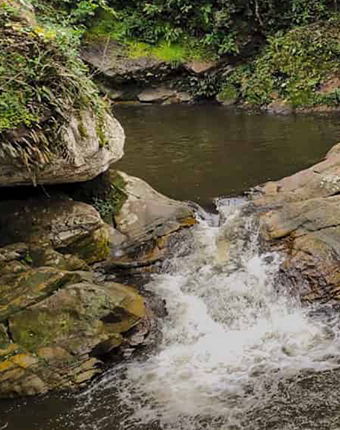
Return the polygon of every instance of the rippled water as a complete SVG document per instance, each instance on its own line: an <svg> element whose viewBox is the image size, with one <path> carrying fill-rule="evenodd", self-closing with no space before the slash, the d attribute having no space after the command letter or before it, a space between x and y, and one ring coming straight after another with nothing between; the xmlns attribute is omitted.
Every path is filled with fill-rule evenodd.
<svg viewBox="0 0 340 430"><path fill-rule="evenodd" d="M242 214L242 204L235 207L226 199L220 199L216 207L221 215L219 224L214 216L205 215L192 230L192 238L179 246L177 255L165 262L162 273L154 276L146 288L166 300L168 315L159 322L163 337L161 343L146 357L134 358L112 369L83 392L76 395L53 396L0 403L0 430L268 430L340 430L340 335L338 314L326 306L302 308L297 297L292 297L277 277L280 260L277 254L261 251L258 242L257 226L252 216ZM327 151L323 141L336 143L340 128L333 119L250 117L210 107L210 119L203 122L201 114L193 121L192 112L176 107L176 111L142 107L119 112L129 137L126 160L121 167L133 174L143 176L164 193L169 186L176 198L187 198L208 204L216 194L232 194L269 178L281 176L315 161ZM153 125L143 129L147 117ZM166 124L167 114L171 117L172 124ZM191 152L193 160L185 156L186 151ZM167 137L169 146L163 147ZM295 135L294 145L289 140Z"/></svg>

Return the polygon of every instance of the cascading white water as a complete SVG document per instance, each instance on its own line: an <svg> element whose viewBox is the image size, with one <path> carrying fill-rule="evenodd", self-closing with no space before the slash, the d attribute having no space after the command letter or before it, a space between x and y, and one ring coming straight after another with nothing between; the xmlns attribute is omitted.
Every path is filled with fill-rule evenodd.
<svg viewBox="0 0 340 430"><path fill-rule="evenodd" d="M132 361L116 368L102 380L101 386L106 387L117 384L119 401L133 413L115 428L123 429L152 428L147 424L158 422L159 428L173 429L210 429L227 430L237 428L248 412L264 405L275 394L278 384L284 379L308 370L319 371L337 367L340 356L340 342L336 319L326 321L309 317L308 310L301 307L298 300L292 297L281 287L275 286L275 277L280 263L278 255L273 253L260 255L257 240L257 230L251 217L239 217L239 209L230 207L222 202L218 208L225 220L222 226L211 226L208 221L201 220L193 232L194 242L188 255L173 258L167 265L166 273L157 276L146 287L165 299L168 315L161 323L163 338L158 350L145 361ZM122 371L125 378L116 378ZM88 393L99 388L95 386Z"/></svg>

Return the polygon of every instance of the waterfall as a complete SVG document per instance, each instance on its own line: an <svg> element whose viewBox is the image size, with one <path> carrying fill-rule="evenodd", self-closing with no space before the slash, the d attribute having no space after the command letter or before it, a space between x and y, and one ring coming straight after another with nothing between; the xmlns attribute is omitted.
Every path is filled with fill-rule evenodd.
<svg viewBox="0 0 340 430"><path fill-rule="evenodd" d="M274 402L280 403L280 390L290 379L302 374L331 370L337 367L340 357L338 320L335 316L320 318L310 317L311 308L302 307L297 297L291 296L285 288L276 281L281 258L275 253L261 253L259 249L258 226L251 215L241 215L243 205L233 206L222 200L218 205L221 221L220 226L204 217L193 230L192 242L180 245L179 255L166 262L163 273L156 275L146 288L165 299L168 315L160 321L162 334L161 345L146 359L135 359L115 367L100 382L95 384L81 396L81 410L88 413L91 423L83 429L142 429L197 430L206 429L227 430L256 427L253 421L255 411L263 410ZM91 404L100 398L108 412L96 421L91 414ZM127 411L113 427L109 411L117 407ZM114 390L115 401L109 399L108 392ZM188 245L191 251L184 252Z"/></svg>

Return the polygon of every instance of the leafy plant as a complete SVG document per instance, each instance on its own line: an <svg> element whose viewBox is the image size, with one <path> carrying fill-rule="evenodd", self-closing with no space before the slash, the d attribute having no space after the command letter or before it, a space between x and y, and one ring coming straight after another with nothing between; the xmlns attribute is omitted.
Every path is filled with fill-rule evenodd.
<svg viewBox="0 0 340 430"><path fill-rule="evenodd" d="M62 146L60 136L72 115L85 108L93 110L100 120L106 107L99 97L95 84L88 78L86 65L78 58L77 49L79 39L75 36L75 31L51 26L36 26L32 28L23 21L19 23L17 13L1 7L0 12L0 151L0 157L10 157L14 161L24 164L31 172L50 161L53 153L65 154L66 148Z"/></svg>
<svg viewBox="0 0 340 430"><path fill-rule="evenodd" d="M320 103L322 98L318 92L320 84L337 71L340 57L340 39L338 31L339 23L337 19L302 27L298 27L285 34L281 32L274 36L268 37L268 44L261 55L248 67L239 67L230 76L228 82L237 86L244 99L249 103L260 106L269 103L277 98L285 99L290 102L292 106L312 106ZM325 98L337 100L337 96L327 97Z"/></svg>

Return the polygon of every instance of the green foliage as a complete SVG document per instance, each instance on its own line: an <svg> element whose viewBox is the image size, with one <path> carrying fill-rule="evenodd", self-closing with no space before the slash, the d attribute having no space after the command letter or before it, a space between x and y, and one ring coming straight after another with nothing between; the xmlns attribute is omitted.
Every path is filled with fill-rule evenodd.
<svg viewBox="0 0 340 430"><path fill-rule="evenodd" d="M239 92L237 88L234 84L229 82L223 86L219 94L218 95L218 100L221 102L235 102L239 97Z"/></svg>
<svg viewBox="0 0 340 430"><path fill-rule="evenodd" d="M23 21L19 22L16 13L5 8L0 8L0 156L8 156L12 159L22 163L30 170L49 162L52 154L58 152L63 153L65 149L60 146L60 135L72 115L84 108L92 108L100 118L105 107L98 95L96 87L87 75L87 69L85 65L78 57L77 50L79 39L76 35L76 30L60 28L52 26L36 26L32 28Z"/></svg>
<svg viewBox="0 0 340 430"><path fill-rule="evenodd" d="M140 0L108 0L105 6L106 14L111 14L111 19L103 19L103 11L98 12L99 21L106 21L96 27L97 34L109 34L116 40L135 40L156 46L162 41L172 44L178 44L187 38L196 40L197 44L210 50L219 55L230 54L238 54L241 48L247 44L252 33L273 34L279 30L288 29L295 25L307 24L322 19L328 19L334 11L334 0L223 0L195 2L191 0L156 0L152 2L147 2Z"/></svg>
<svg viewBox="0 0 340 430"><path fill-rule="evenodd" d="M285 34L281 33L268 37L268 44L263 53L250 66L237 68L229 78L228 83L235 85L239 88L241 94L248 103L259 106L267 104L277 98L286 99L293 107L319 105L324 99L336 101L338 95L321 95L318 91L320 85L328 76L332 76L338 68L340 53L339 21L335 19L325 22L320 22L313 25L296 28Z"/></svg>
<svg viewBox="0 0 340 430"><path fill-rule="evenodd" d="M206 74L208 75L197 77L199 76L190 76L187 81L182 83L182 89L189 92L191 94L197 99L210 98L215 96L221 89L221 81L219 75L210 74Z"/></svg>
<svg viewBox="0 0 340 430"><path fill-rule="evenodd" d="M125 186L125 182L118 173L110 173L110 182L108 186L102 188L98 193L98 194L92 197L92 204L98 211L105 222L111 223L113 217L119 213L123 205L127 198L127 194L124 190Z"/></svg>
<svg viewBox="0 0 340 430"><path fill-rule="evenodd" d="M85 24L94 16L97 9L108 10L108 7L105 0L47 0L43 1L37 0L32 0L33 5L43 19L50 21L59 22L63 27L68 26L75 25L79 26ZM114 10L110 9L110 13L114 14Z"/></svg>
<svg viewBox="0 0 340 430"><path fill-rule="evenodd" d="M199 44L197 40L191 37L186 36L176 43L172 43L164 39L160 39L157 43L151 44L137 39L130 36L127 27L127 22L115 18L110 9L99 11L95 19L91 21L91 25L86 31L84 35L85 40L92 41L97 39L110 37L113 40L123 42L127 49L127 53L130 58L153 57L176 64L192 59L199 60L212 57L213 53L208 50L205 46Z"/></svg>

